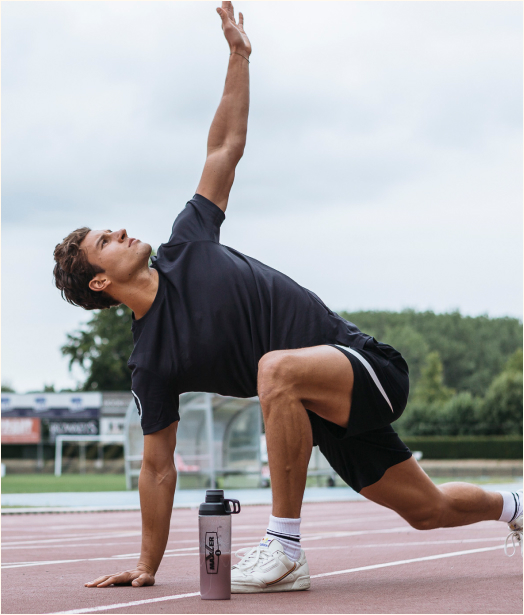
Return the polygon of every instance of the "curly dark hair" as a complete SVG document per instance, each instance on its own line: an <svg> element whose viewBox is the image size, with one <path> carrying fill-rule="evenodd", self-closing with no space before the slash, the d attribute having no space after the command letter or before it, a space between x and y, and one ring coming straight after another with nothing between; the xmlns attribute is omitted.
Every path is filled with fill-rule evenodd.
<svg viewBox="0 0 524 615"><path fill-rule="evenodd" d="M101 267L89 263L86 252L80 245L91 229L87 227L82 227L72 232L59 244L55 247L54 258L56 262L53 273L56 286L61 292L62 297L68 302L88 310L109 308L120 304L120 302L113 298L108 293L94 291L89 288L89 283L97 273L105 273Z"/></svg>

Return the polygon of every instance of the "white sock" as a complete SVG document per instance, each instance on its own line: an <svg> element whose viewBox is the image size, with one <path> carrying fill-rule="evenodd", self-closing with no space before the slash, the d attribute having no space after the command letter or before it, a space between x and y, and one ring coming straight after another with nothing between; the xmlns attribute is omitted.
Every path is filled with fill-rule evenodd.
<svg viewBox="0 0 524 615"><path fill-rule="evenodd" d="M280 518L270 515L269 524L266 532L268 537L277 539L281 543L285 553L291 561L297 561L300 556L301 549L300 540L300 526L301 518L296 519L290 518Z"/></svg>
<svg viewBox="0 0 524 615"><path fill-rule="evenodd" d="M501 516L499 520L504 522L509 523L522 514L523 505L521 492L513 492L499 491L503 498L503 508Z"/></svg>

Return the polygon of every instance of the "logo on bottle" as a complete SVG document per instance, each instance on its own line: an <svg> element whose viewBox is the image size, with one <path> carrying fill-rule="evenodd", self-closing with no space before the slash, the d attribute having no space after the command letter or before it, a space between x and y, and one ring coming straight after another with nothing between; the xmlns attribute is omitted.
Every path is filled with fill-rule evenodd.
<svg viewBox="0 0 524 615"><path fill-rule="evenodd" d="M220 548L219 550L218 536L217 532L206 532L205 539L205 552L206 570L207 574L218 574L219 560L221 553Z"/></svg>

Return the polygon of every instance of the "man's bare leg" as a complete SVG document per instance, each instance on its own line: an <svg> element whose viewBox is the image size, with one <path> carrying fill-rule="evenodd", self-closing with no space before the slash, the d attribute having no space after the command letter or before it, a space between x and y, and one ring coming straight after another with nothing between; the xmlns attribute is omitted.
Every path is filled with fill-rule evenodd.
<svg viewBox="0 0 524 615"><path fill-rule="evenodd" d="M261 542L258 547L251 550L232 569L232 593L250 593L305 590L310 588L309 568L304 553L300 548L300 513L313 441L311 427L306 408L343 427L348 423L353 385L353 369L346 357L336 349L329 346L318 346L313 348L270 352L260 359L258 375L258 393L264 417L273 496L273 510L267 531L268 539Z"/></svg>
<svg viewBox="0 0 524 615"><path fill-rule="evenodd" d="M258 391L264 418L273 496L273 513L274 517L299 518L313 441L311 427L306 408L343 428L348 424L353 384L353 372L351 364L341 352L329 346L319 346L305 349L269 352L259 362Z"/></svg>
<svg viewBox="0 0 524 615"><path fill-rule="evenodd" d="M259 396L264 417L273 494L273 512L268 529L268 539L249 552L232 570L232 593L252 593L309 589L309 570L305 556L299 545L299 518L307 474L307 468L312 448L312 432L306 409L342 427L347 427L350 414L354 378L352 366L345 355L329 345L310 348L269 353L260 360L258 378ZM418 530L469 524L480 520L499 520L504 506L501 494L487 492L473 485L457 483L436 487L419 466L415 459L411 458L388 469L381 479L360 492L367 498L394 510Z"/></svg>
<svg viewBox="0 0 524 615"><path fill-rule="evenodd" d="M259 395L264 416L273 494L273 515L277 517L299 518L312 446L312 432L306 408L344 428L349 420L353 382L353 371L350 363L344 355L329 345L303 349L268 353L261 360L259 366ZM392 509L418 529L426 529L464 525L484 520L499 520L502 510L502 497L499 493L486 491L469 483L449 483L436 487L413 457L412 458L388 469L380 481L360 491L366 498Z"/></svg>
<svg viewBox="0 0 524 615"><path fill-rule="evenodd" d="M368 499L394 510L414 527L421 530L465 525L486 520L498 520L502 512L502 496L498 493L485 491L476 485L460 482L448 483L436 487L413 457L406 461L390 467L379 481L361 490L361 494Z"/></svg>

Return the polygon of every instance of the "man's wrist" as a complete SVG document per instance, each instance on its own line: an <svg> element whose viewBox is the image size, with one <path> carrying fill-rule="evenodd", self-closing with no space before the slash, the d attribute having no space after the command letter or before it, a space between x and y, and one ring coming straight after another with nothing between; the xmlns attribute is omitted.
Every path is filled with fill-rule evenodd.
<svg viewBox="0 0 524 615"><path fill-rule="evenodd" d="M142 561L139 561L136 568L138 570L140 570L154 576L156 572L156 569L152 566L147 564Z"/></svg>
<svg viewBox="0 0 524 615"><path fill-rule="evenodd" d="M251 52L247 52L245 48L241 47L230 47L230 54L234 54L233 53L241 55L249 59L250 53Z"/></svg>
<svg viewBox="0 0 524 615"><path fill-rule="evenodd" d="M247 56L239 52L235 52L233 51L231 52L230 53L230 60L236 57L238 57L242 58L242 59L238 61L244 63L246 62L250 65L250 61Z"/></svg>

